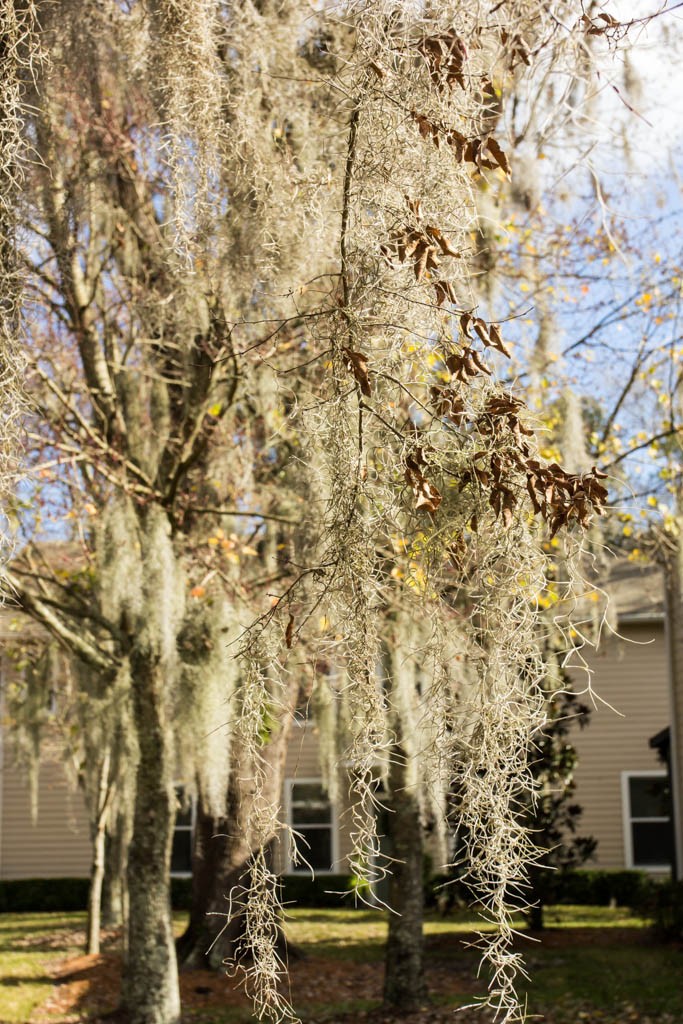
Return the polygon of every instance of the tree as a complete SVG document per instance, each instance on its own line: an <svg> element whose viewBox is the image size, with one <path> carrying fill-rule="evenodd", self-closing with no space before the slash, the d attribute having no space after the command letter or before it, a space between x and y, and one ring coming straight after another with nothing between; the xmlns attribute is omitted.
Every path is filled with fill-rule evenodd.
<svg viewBox="0 0 683 1024"><path fill-rule="evenodd" d="M213 505L222 516L223 485L212 478L236 462L220 457L239 428L248 447L256 440L259 428L253 424L221 425L236 393L235 367L222 304L206 274L203 293L191 275L183 276L155 204L164 198L145 151L133 157L137 82L129 90L109 15L124 16L113 8L99 16L94 6L89 30L78 44L89 48L91 74L81 76L75 59L60 91L54 87L74 43L58 11L47 12L41 26L59 70L45 69L36 85L34 131L43 166L30 172L32 211L30 245L25 254L33 272L27 284L40 311L32 343L32 397L38 408L29 427L32 460L49 479L44 508L55 517L63 506L73 520L92 586L41 565L39 553L25 571L16 567L14 580L22 607L49 628L119 702L118 707L130 724L135 778L131 844L128 859L128 956L123 999L132 1020L174 1020L179 1011L168 897L170 844L175 813L176 703L182 697L181 713L198 717L215 696L215 676L226 700L234 672L220 675L230 658L223 619L227 598L218 591L212 608L210 587L194 587L188 596L184 577L191 564L190 537L207 539L213 521L200 512L195 519L187 505ZM196 691L185 689L192 672L179 656L179 644L186 638L194 602L202 602L202 588L208 595L197 631L214 649L213 665L206 656ZM201 776L204 797L228 790L222 760L210 760ZM277 700L280 683L258 693L259 707ZM225 721L225 712L214 699L216 721L200 722L207 733ZM67 120L73 128L64 147L59 147ZM191 753L199 768L204 759L197 743ZM242 494L229 479L226 489L232 498ZM241 553L247 542L244 535L236 546ZM269 460L274 475L281 468Z"/></svg>
<svg viewBox="0 0 683 1024"><path fill-rule="evenodd" d="M35 413L29 421L29 463L45 482L43 516L66 512L94 580L87 602L75 586L34 571L14 578L21 604L109 686L121 686L136 755L128 881L129 919L123 1002L132 1024L174 1024L180 1011L167 895L179 719L215 698L213 657L229 683L233 752L254 768L254 787L239 793L243 856L238 950L262 1015L277 1019L292 1012L281 993L277 883L266 853L280 821L268 780L270 722L291 706L291 657L325 655L336 668L328 692L344 717L354 797L352 872L364 879L379 852L375 814L377 762L405 744L404 724L388 730L395 707L376 679L384 621L394 606L405 619L425 618L432 628L410 644L433 667L434 760L457 781L471 847L471 873L500 933L483 948L494 969L490 1000L516 1014L509 889L522 875L532 844L514 809L531 782L525 751L544 714L533 683L545 674L533 596L542 588L547 559L538 545L539 523L581 531L607 498L598 473L571 474L540 457L522 402L492 376L507 349L499 319L477 315L470 285L477 265L468 235L478 180L494 186L510 169L497 127L497 77L563 73L588 56L587 38L615 30L613 22L586 17L567 26L551 4L501 5L492 13L451 4L413 12L384 5L312 11L307 3L240 5L158 0L146 6L64 2L43 8L39 41L50 58L29 94L26 131L38 154L22 197L28 289L35 320L30 349ZM202 563L209 541L229 540L248 562L249 531L273 521L287 525L285 562L265 570L279 588L265 608L253 599L257 581ZM228 792L229 759L208 762L193 745L201 797ZM453 710L462 682L449 639L473 667L466 698ZM230 539L216 532L226 516L249 525Z"/></svg>

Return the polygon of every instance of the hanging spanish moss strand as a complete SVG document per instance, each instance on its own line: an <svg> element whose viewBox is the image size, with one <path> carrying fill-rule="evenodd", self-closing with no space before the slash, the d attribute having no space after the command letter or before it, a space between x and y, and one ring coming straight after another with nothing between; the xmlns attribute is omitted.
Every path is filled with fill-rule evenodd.
<svg viewBox="0 0 683 1024"><path fill-rule="evenodd" d="M219 153L222 129L221 118L223 79L219 57L218 6L215 0L149 0L150 30L150 74L158 78L167 159L172 175L173 199L173 221L176 249L187 257L195 249L200 234L207 231L207 219L211 216L219 170Z"/></svg>
<svg viewBox="0 0 683 1024"><path fill-rule="evenodd" d="M233 918L241 918L243 925L232 959L226 966L242 980L252 1000L257 1018L277 1024L283 1020L297 1024L298 1019L286 994L287 967L282 954L282 925L283 911L280 882L272 860L272 843L281 832L289 836L289 830L281 818L281 810L277 799L268 794L267 763L263 752L273 725L278 719L278 705L285 700L280 667L268 643L252 637L240 660L240 677L236 697L238 713L235 740L237 772L250 772L251 799L249 809L236 824L243 830L252 851L239 884L229 897L226 928Z"/></svg>
<svg viewBox="0 0 683 1024"><path fill-rule="evenodd" d="M32 2L18 3L13 0L2 0L0 7L0 81L2 85L0 104L0 390L2 397L0 407L0 515L4 516L5 503L14 483L21 440L20 420L25 408L21 379L24 364L20 339L21 317L20 313L21 283L16 251L17 219L17 203L22 177L21 167L27 144L23 133L25 89L39 60L39 53L35 34L36 12ZM12 552L10 538L5 522L0 522L0 600L4 595L1 567Z"/></svg>

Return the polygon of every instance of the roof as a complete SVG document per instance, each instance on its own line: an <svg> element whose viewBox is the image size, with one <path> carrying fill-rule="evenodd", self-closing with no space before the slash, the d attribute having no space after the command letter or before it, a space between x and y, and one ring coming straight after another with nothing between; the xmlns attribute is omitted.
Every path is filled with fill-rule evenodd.
<svg viewBox="0 0 683 1024"><path fill-rule="evenodd" d="M656 565L631 561L620 557L607 567L607 577L602 584L614 606L614 610L619 621L655 621L664 619L664 582L662 570Z"/></svg>

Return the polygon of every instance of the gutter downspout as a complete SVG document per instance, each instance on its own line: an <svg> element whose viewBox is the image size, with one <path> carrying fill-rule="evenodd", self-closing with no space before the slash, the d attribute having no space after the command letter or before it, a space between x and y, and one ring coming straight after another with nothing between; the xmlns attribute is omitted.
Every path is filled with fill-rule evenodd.
<svg viewBox="0 0 683 1024"><path fill-rule="evenodd" d="M683 745L683 652L683 621L677 621L678 615L683 609L680 585L683 581L683 546L678 538L672 564L667 565L665 571L665 634L667 643L669 674L670 716L670 760L669 767L672 789L671 793L673 813L675 855L674 872L675 881L683 880L683 763L680 758Z"/></svg>

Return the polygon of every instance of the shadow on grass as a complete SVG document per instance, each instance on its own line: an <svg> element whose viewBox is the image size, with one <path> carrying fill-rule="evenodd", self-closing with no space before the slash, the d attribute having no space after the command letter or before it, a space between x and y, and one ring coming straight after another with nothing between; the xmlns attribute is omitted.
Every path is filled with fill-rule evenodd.
<svg viewBox="0 0 683 1024"><path fill-rule="evenodd" d="M0 977L0 987L12 988L13 987L20 987L27 984L36 985L47 985L51 986L54 983L52 978L45 976L35 976L29 973L23 974L14 974L10 977Z"/></svg>

